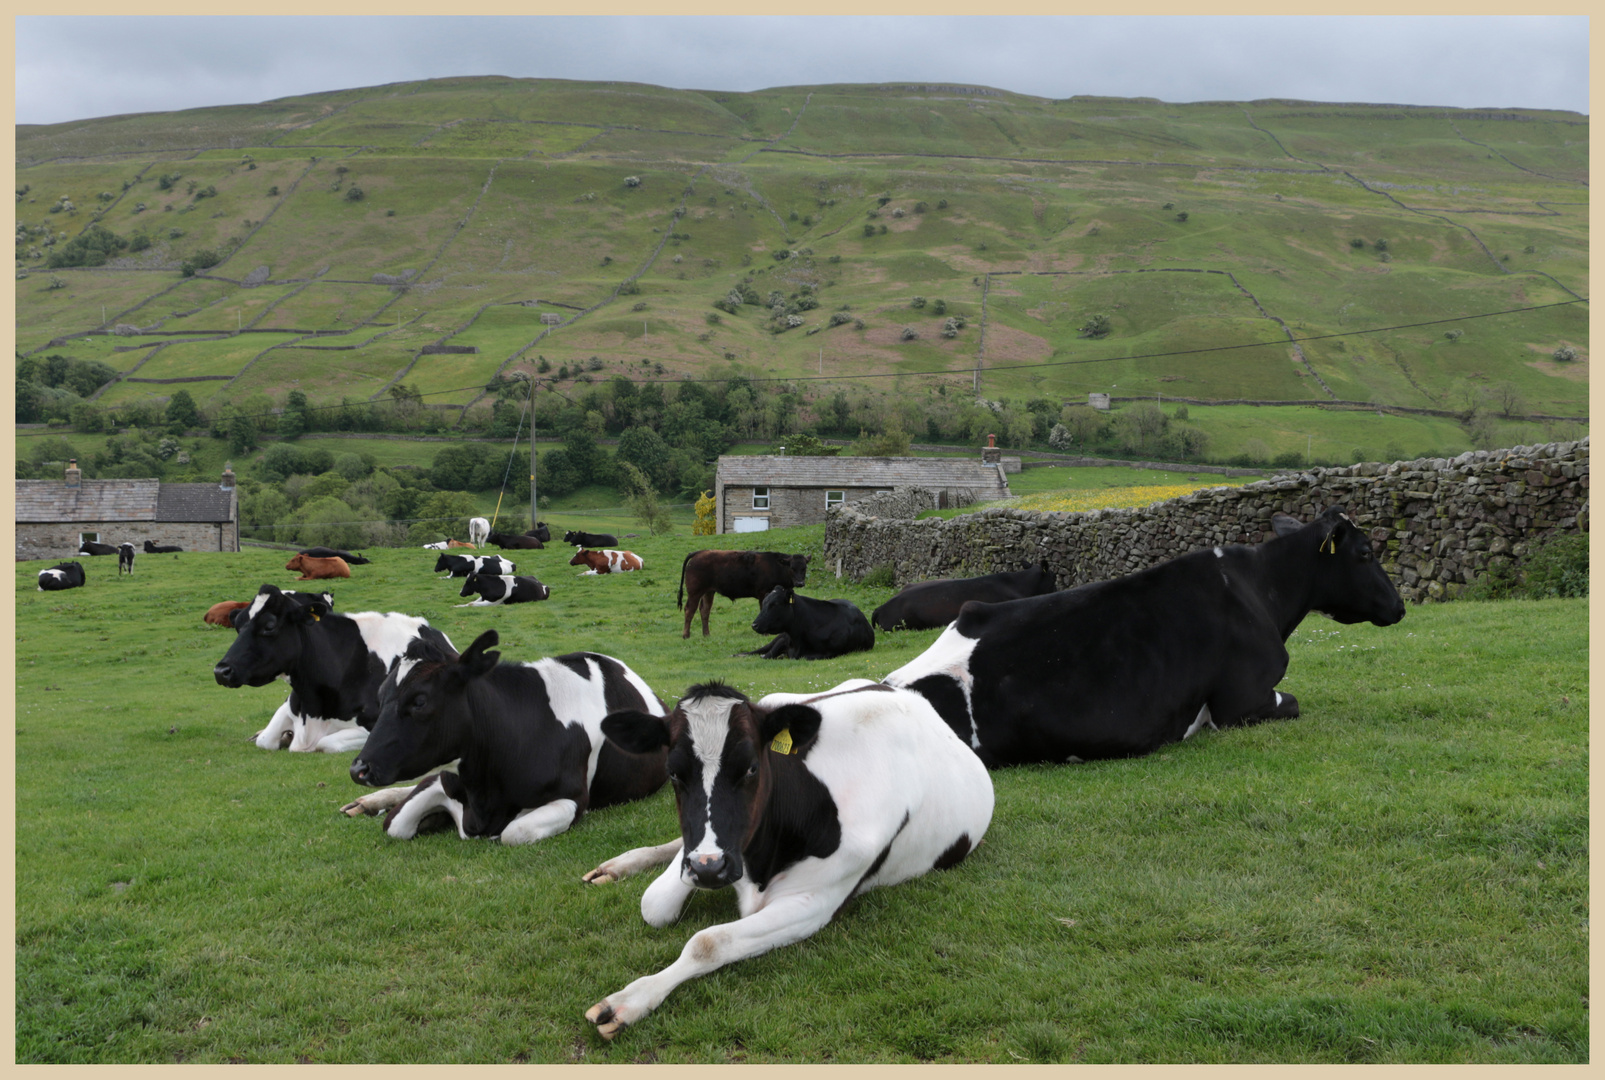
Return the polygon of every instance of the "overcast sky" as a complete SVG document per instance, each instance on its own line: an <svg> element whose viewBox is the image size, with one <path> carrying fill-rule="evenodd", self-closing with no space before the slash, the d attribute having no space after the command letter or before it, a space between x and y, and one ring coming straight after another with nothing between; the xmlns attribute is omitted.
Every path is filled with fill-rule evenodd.
<svg viewBox="0 0 1605 1080"><path fill-rule="evenodd" d="M53 123L115 114L258 102L298 94L434 77L476 75L634 81L679 88L744 91L779 86L841 82L932 81L970 83L1056 99L1078 94L1155 97L1170 102L1276 97L1443 106L1588 110L1588 19L1584 17L1406 16L1372 17L730 17L291 17L17 17L16 86L18 123Z"/></svg>

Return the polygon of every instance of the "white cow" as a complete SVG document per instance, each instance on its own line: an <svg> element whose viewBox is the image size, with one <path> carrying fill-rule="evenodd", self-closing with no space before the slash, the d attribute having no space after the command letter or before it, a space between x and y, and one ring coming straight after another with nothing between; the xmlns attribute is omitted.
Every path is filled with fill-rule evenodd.
<svg viewBox="0 0 1605 1080"><path fill-rule="evenodd" d="M490 531L490 524L488 520L482 517L474 517L469 520L469 542L477 546L485 543Z"/></svg>

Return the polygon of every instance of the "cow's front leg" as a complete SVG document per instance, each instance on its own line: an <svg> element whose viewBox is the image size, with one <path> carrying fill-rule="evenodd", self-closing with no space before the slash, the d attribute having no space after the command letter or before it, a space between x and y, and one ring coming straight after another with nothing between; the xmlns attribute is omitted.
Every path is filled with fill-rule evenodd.
<svg viewBox="0 0 1605 1080"><path fill-rule="evenodd" d="M805 939L822 928L851 893L859 877L850 875L833 882L826 888L777 897L763 909L737 921L706 928L693 935L674 964L655 974L644 976L592 1006L585 1014L604 1038L612 1038L623 1028L649 1014L680 984L730 963ZM678 866L670 869L678 878Z"/></svg>
<svg viewBox="0 0 1605 1080"><path fill-rule="evenodd" d="M680 852L683 842L681 837L661 845L633 849L607 861L584 875L582 879L585 883L600 884L612 882L642 871L671 862Z"/></svg>
<svg viewBox="0 0 1605 1080"><path fill-rule="evenodd" d="M1250 722L1273 719L1290 719L1299 717L1300 712L1297 700L1293 695L1273 690L1260 705L1246 711L1243 716L1243 722Z"/></svg>
<svg viewBox="0 0 1605 1080"><path fill-rule="evenodd" d="M267 750L278 750L287 748L293 740L297 716L292 710L288 698L278 709L270 720L268 725L253 737L254 745Z"/></svg>
<svg viewBox="0 0 1605 1080"><path fill-rule="evenodd" d="M454 775L437 773L420 782L406 799L387 813L382 823L384 832L395 839L410 839L418 834L425 819L442 811L450 816L462 838L468 839L463 827L464 806L461 800L447 793L445 777Z"/></svg>
<svg viewBox="0 0 1605 1080"><path fill-rule="evenodd" d="M542 806L522 811L504 828L500 836L500 842L505 845L516 845L534 842L566 831L574 822L578 809L577 801L570 799L557 799Z"/></svg>
<svg viewBox="0 0 1605 1080"><path fill-rule="evenodd" d="M344 753L361 750L365 744L369 733L366 729L358 726L348 729L332 733L317 741L311 749L315 752L332 753Z"/></svg>
<svg viewBox="0 0 1605 1080"><path fill-rule="evenodd" d="M365 795L339 808L341 812L351 817L366 815L373 816L397 806L413 793L416 785L382 789Z"/></svg>

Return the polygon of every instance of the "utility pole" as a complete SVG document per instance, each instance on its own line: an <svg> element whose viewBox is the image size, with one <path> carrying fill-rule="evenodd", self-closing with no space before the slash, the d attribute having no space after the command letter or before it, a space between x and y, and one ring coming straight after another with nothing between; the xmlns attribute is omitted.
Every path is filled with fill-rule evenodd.
<svg viewBox="0 0 1605 1080"><path fill-rule="evenodd" d="M535 394L537 383L533 375L529 375L530 453L530 468L531 530L537 526L538 511L537 506L536 473L537 456L536 451L536 429Z"/></svg>

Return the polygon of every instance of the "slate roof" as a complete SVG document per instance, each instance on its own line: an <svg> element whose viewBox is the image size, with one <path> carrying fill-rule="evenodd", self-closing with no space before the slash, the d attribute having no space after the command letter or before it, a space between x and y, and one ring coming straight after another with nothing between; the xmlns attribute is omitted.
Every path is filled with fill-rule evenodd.
<svg viewBox="0 0 1605 1080"><path fill-rule="evenodd" d="M809 488L880 488L913 487L933 489L970 489L1006 497L1008 493L1006 481L997 467L976 460L904 457L721 456L718 460L717 482L722 485L760 485Z"/></svg>
<svg viewBox="0 0 1605 1080"><path fill-rule="evenodd" d="M215 483L165 484L153 479L84 480L78 488L67 488L61 480L17 480L16 485L16 523L99 522L224 522L233 520L231 514L232 492L223 490Z"/></svg>

